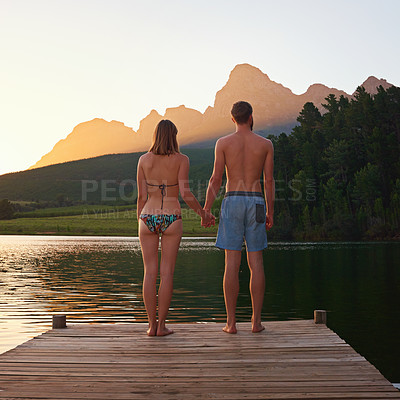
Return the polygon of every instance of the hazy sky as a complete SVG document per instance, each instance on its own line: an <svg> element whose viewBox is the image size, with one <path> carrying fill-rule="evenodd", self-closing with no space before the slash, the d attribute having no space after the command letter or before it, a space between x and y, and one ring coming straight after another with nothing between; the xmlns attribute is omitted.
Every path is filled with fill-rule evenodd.
<svg viewBox="0 0 400 400"><path fill-rule="evenodd" d="M312 83L322 83L351 93L371 74L400 86L400 23L400 0L337 0L333 2L318 0L203 1L67 0L0 0L0 173L26 169L51 149L57 141L67 136L77 124L97 117L121 121L136 130L140 122L153 108L162 114L166 108L183 104L203 112L206 107L213 104L215 94L226 82L230 72L237 63L249 63L259 68L273 80L283 84L297 94L304 93Z"/></svg>

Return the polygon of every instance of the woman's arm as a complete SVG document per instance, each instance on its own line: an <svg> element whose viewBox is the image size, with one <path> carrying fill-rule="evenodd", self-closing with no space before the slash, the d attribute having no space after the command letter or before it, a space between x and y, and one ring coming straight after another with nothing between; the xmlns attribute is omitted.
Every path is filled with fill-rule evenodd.
<svg viewBox="0 0 400 400"><path fill-rule="evenodd" d="M147 185L142 166L142 160L141 162L142 157L140 157L138 162L137 171L137 186L138 190L137 201L137 216L138 220L145 204L147 200Z"/></svg>
<svg viewBox="0 0 400 400"><path fill-rule="evenodd" d="M202 226L208 227L215 224L215 217L211 214L203 209L196 198L193 194L190 189L189 182L189 158L186 156L184 156L179 169L178 176L179 188L181 196L188 206L192 209L200 216L202 220L201 222Z"/></svg>
<svg viewBox="0 0 400 400"><path fill-rule="evenodd" d="M182 198L189 207L194 210L197 214L203 218L205 213L202 207L196 198L193 194L190 189L189 182L189 158L183 155L183 158L180 165L178 175L179 188L180 194Z"/></svg>
<svg viewBox="0 0 400 400"><path fill-rule="evenodd" d="M204 208L206 211L210 211L222 184L222 180L225 167L225 158L222 146L221 140L218 140L215 147L215 154L214 167L212 175L209 181L208 187L207 189L206 200Z"/></svg>

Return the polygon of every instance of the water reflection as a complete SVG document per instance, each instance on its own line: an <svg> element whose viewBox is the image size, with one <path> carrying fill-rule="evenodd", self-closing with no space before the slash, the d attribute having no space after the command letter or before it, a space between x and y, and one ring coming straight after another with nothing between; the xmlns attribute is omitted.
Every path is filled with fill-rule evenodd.
<svg viewBox="0 0 400 400"><path fill-rule="evenodd" d="M51 316L56 313L66 313L70 322L114 322L147 321L141 293L143 269L138 238L19 236L0 236L0 353L50 327ZM273 243L264 254L267 287L263 311L263 320L311 318L314 308L328 309L328 325L378 367L392 381L400 381L400 351L397 345L397 333L400 327L400 272L399 267L400 243ZM183 240L176 267L173 298L169 320L174 322L211 321L224 322L225 316L222 283L225 254L214 247L213 239L192 238ZM251 306L248 286L249 275L244 252L240 274L240 292L238 302L238 321L249 321L251 314Z"/></svg>
<svg viewBox="0 0 400 400"><path fill-rule="evenodd" d="M146 316L141 293L143 267L138 238L39 237L3 236L0 240L0 352L50 327L51 315L58 313L66 313L71 322L146 322ZM221 289L220 274L223 262L214 259L210 264L209 253L219 254L218 250L214 248L212 240L197 238L183 241L176 268L174 297L171 307L170 320L184 322L203 319L214 320L223 318L223 301ZM215 307L215 293L219 300L219 307Z"/></svg>

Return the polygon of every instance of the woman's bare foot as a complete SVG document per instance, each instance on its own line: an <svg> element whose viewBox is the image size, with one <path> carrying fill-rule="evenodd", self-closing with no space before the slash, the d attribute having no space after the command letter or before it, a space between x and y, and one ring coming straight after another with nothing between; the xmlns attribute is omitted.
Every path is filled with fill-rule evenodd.
<svg viewBox="0 0 400 400"><path fill-rule="evenodd" d="M253 333L257 333L262 331L266 329L265 328L261 323L257 324L254 324L252 327L252 331Z"/></svg>
<svg viewBox="0 0 400 400"><path fill-rule="evenodd" d="M235 324L231 326L227 326L229 325L227 323L226 325L223 329L224 332L231 334L235 334L237 333L237 329Z"/></svg>
<svg viewBox="0 0 400 400"><path fill-rule="evenodd" d="M156 336L157 332L157 326L151 326L153 327L149 327L149 329L147 331L147 335L150 336Z"/></svg>
<svg viewBox="0 0 400 400"><path fill-rule="evenodd" d="M157 331L156 336L164 336L169 335L174 333L174 331L165 327L161 328L158 328Z"/></svg>

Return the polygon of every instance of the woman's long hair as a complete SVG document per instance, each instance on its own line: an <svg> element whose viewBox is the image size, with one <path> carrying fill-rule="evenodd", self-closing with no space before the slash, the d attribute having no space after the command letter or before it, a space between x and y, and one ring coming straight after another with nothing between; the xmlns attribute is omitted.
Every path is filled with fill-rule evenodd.
<svg viewBox="0 0 400 400"><path fill-rule="evenodd" d="M154 132L152 145L149 151L156 155L168 155L176 153L179 153L179 148L176 136L177 136L178 131L174 123L169 120L161 120L157 125Z"/></svg>

